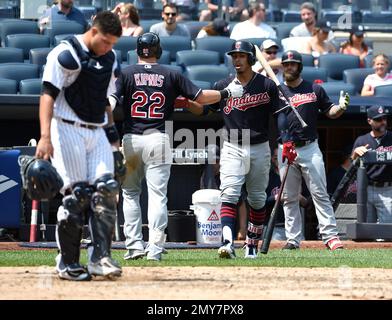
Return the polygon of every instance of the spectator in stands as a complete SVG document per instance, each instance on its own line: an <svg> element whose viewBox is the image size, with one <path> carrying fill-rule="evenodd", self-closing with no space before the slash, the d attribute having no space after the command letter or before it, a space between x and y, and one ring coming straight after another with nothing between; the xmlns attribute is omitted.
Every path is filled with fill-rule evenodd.
<svg viewBox="0 0 392 320"><path fill-rule="evenodd" d="M111 12L118 14L121 22L122 28L122 36L131 36L135 37L140 35L144 33L142 28L139 24L139 17L138 12L136 8L133 4L129 3L126 4L122 2L117 4L115 8Z"/></svg>
<svg viewBox="0 0 392 320"><path fill-rule="evenodd" d="M263 55L268 62L275 73L279 81L283 82L283 67L281 63L281 59L277 57L278 52L280 47L279 46L274 40L269 39L265 40L264 40L260 47L260 49ZM266 72L259 61L255 61L257 62L252 66L253 71L263 74L265 76L267 76Z"/></svg>
<svg viewBox="0 0 392 320"><path fill-rule="evenodd" d="M263 22L265 19L265 13L266 9L263 3L251 2L248 7L249 19L247 20L236 24L233 29L230 38L235 40L239 40L249 38L276 38L276 33L270 26Z"/></svg>
<svg viewBox="0 0 392 320"><path fill-rule="evenodd" d="M201 29L197 36L197 38L202 38L210 36L225 36L229 37L228 23L224 20L219 18L215 18L213 22L210 23L206 26Z"/></svg>
<svg viewBox="0 0 392 320"><path fill-rule="evenodd" d="M314 63L316 67L318 64L318 59L321 55L331 53L336 53L336 49L334 45L328 40L328 35L331 30L331 25L329 21L321 20L317 22L315 27L313 30L313 36L308 40L302 53L312 54L314 58Z"/></svg>
<svg viewBox="0 0 392 320"><path fill-rule="evenodd" d="M224 17L228 20L233 21L242 21L245 19L243 15L245 10L244 11L245 5L244 0L231 0L227 1L228 5L222 5L222 12L229 17ZM200 11L200 21L212 21L213 19L218 17L219 4L220 0L204 0L204 2L207 6L207 9Z"/></svg>
<svg viewBox="0 0 392 320"><path fill-rule="evenodd" d="M373 62L373 68L376 73L368 75L365 79L361 94L363 96L374 96L375 87L385 85L392 84L392 74L388 73L390 66L390 61L388 57L384 54L379 54L374 57Z"/></svg>
<svg viewBox="0 0 392 320"><path fill-rule="evenodd" d="M177 22L181 21L192 20L197 20L198 16L198 8L199 0L162 0L162 4L165 5L169 3L172 3L176 5L179 13L177 17Z"/></svg>
<svg viewBox="0 0 392 320"><path fill-rule="evenodd" d="M51 23L55 23L58 21L74 21L80 24L84 27L84 30L87 30L88 26L88 23L84 16L82 12L74 6L74 0L60 0L52 5L52 7L47 9L39 20L39 26L42 33L45 28L50 26Z"/></svg>
<svg viewBox="0 0 392 320"><path fill-rule="evenodd" d="M290 37L311 37L316 26L317 17L317 13L314 5L310 2L304 2L301 6L300 12L303 23L293 28L290 33ZM328 35L328 40L331 41L334 37L332 30L331 29Z"/></svg>
<svg viewBox="0 0 392 320"><path fill-rule="evenodd" d="M360 67L363 68L365 67L365 63L364 58L370 53L371 49L365 44L364 39L364 29L362 25L357 26L353 26L350 32L349 40L341 45L340 52L346 54L355 55L360 58Z"/></svg>
<svg viewBox="0 0 392 320"><path fill-rule="evenodd" d="M159 35L159 37L176 36L185 36L190 38L190 34L188 30L184 25L178 24L176 20L178 13L178 9L176 5L171 3L169 3L163 6L162 17L164 21L160 23L155 24L151 26L150 31L155 33Z"/></svg>

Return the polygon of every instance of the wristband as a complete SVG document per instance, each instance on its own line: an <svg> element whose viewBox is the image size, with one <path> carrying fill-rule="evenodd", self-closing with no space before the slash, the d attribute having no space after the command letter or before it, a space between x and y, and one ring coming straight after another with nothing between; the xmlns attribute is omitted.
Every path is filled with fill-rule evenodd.
<svg viewBox="0 0 392 320"><path fill-rule="evenodd" d="M104 128L106 136L107 136L109 142L112 143L113 143L119 140L120 138L116 127L113 123L113 125Z"/></svg>
<svg viewBox="0 0 392 320"><path fill-rule="evenodd" d="M224 99L228 98L230 95L228 90L226 89L221 90L219 91L221 95L221 100Z"/></svg>

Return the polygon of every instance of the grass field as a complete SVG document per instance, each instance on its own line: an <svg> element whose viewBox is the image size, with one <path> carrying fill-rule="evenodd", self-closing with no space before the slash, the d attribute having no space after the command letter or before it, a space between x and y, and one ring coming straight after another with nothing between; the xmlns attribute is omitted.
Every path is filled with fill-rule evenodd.
<svg viewBox="0 0 392 320"><path fill-rule="evenodd" d="M257 260L247 260L243 259L243 252L239 249L236 251L238 258L231 260L222 260L217 257L217 250L202 249L204 250L191 249L193 250L169 250L167 254L163 256L163 260L159 263L145 260L129 261L125 261L121 258L125 252L124 250L113 250L113 257L121 262L122 266L138 267L149 266L220 266L246 266L255 267L259 266L278 267L337 267L346 266L356 268L381 268L392 269L392 250L388 249L356 249L331 252L324 249L310 249L295 251L270 250L269 255L259 255ZM13 266L54 266L54 259L58 250L17 250L15 251L0 251L0 267ZM87 259L86 254L86 250L82 250L81 262L86 263Z"/></svg>

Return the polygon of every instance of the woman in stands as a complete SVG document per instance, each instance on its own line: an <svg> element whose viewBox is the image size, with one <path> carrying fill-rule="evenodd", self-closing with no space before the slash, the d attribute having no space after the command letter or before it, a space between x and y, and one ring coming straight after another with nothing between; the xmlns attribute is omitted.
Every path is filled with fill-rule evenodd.
<svg viewBox="0 0 392 320"><path fill-rule="evenodd" d="M335 53L336 51L335 47L331 42L327 40L329 33L331 30L331 26L330 21L318 20L313 31L313 35L305 45L305 49L302 53L312 54L314 58L314 63L316 67L318 64L318 59L321 55L331 53Z"/></svg>
<svg viewBox="0 0 392 320"><path fill-rule="evenodd" d="M206 26L201 29L197 36L197 38L201 38L211 36L224 36L229 37L228 23L224 20L219 18L215 18L213 21Z"/></svg>
<svg viewBox="0 0 392 320"><path fill-rule="evenodd" d="M364 30L363 26L359 25L360 26L353 26L350 32L349 40L341 45L340 52L344 54L357 55L360 59L360 67L363 68L365 67L365 63L364 58L370 53L371 49L365 44L364 39Z"/></svg>
<svg viewBox="0 0 392 320"><path fill-rule="evenodd" d="M143 28L139 24L139 17L138 12L136 8L133 4L129 3L124 4L122 1L121 3L117 4L115 8L111 12L117 13L120 19L122 26L122 36L129 36L136 37L144 33Z"/></svg>
<svg viewBox="0 0 392 320"><path fill-rule="evenodd" d="M375 87L379 86L392 84L392 74L388 72L390 68L390 61L388 57L384 54L379 54L374 57L373 62L373 68L376 72L367 76L364 81L364 85L361 94L363 96L373 96L375 91Z"/></svg>

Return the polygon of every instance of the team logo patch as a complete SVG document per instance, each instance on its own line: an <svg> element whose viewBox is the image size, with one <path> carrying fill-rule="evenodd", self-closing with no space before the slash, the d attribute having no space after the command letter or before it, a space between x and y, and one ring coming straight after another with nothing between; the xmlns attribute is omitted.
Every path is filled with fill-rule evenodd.
<svg viewBox="0 0 392 320"><path fill-rule="evenodd" d="M208 221L219 221L219 217L215 210L213 210L211 214L207 220Z"/></svg>
<svg viewBox="0 0 392 320"><path fill-rule="evenodd" d="M241 42L236 42L235 45L235 47L237 50L241 48Z"/></svg>
<svg viewBox="0 0 392 320"><path fill-rule="evenodd" d="M378 113L381 113L379 114L384 113L384 110L382 106L381 105L378 109Z"/></svg>
<svg viewBox="0 0 392 320"><path fill-rule="evenodd" d="M293 52L289 52L287 53L288 59L292 60L294 57L294 56Z"/></svg>

